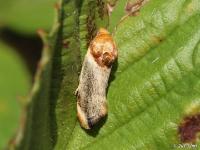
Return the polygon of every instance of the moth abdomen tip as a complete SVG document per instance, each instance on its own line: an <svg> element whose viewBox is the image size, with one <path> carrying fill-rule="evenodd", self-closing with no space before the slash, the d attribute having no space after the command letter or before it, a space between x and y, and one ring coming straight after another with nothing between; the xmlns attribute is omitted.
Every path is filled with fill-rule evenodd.
<svg viewBox="0 0 200 150"><path fill-rule="evenodd" d="M91 129L97 124L98 124L99 121L107 115L107 106L106 104L104 105L103 106L100 111L100 112L92 114L93 115L88 115L87 112L83 111L79 104L77 102L77 115L80 122L81 127L87 130L87 129Z"/></svg>
<svg viewBox="0 0 200 150"><path fill-rule="evenodd" d="M87 118L88 124L88 125L90 129L93 128L94 124L93 120L91 119L93 118Z"/></svg>
<svg viewBox="0 0 200 150"><path fill-rule="evenodd" d="M89 116L87 119L88 123L87 123L89 127L89 129L91 129L96 125L100 122L99 121L107 115L107 112L106 114L102 114L99 116L90 118Z"/></svg>

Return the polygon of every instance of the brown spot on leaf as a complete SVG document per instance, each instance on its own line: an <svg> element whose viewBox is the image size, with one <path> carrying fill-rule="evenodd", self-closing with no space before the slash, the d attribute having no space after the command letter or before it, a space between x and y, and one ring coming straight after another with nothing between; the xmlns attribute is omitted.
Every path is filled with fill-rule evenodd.
<svg viewBox="0 0 200 150"><path fill-rule="evenodd" d="M117 0L113 0L115 1L108 1L107 4L108 14L111 15L112 11L113 11L115 6L116 6Z"/></svg>
<svg viewBox="0 0 200 150"><path fill-rule="evenodd" d="M57 10L60 10L61 8L61 4L57 2L54 4L54 8Z"/></svg>
<svg viewBox="0 0 200 150"><path fill-rule="evenodd" d="M183 143L195 143L197 138L198 138L197 135L200 131L200 114L195 114L197 115L189 116L185 117L179 127L178 132L180 136L180 141Z"/></svg>
<svg viewBox="0 0 200 150"><path fill-rule="evenodd" d="M162 42L164 40L163 37L159 36L152 36L152 38L153 42L158 43L158 44Z"/></svg>
<svg viewBox="0 0 200 150"><path fill-rule="evenodd" d="M70 43L71 42L67 40L63 40L63 42L62 43L64 48L68 48Z"/></svg>
<svg viewBox="0 0 200 150"><path fill-rule="evenodd" d="M125 7L125 11L126 11L128 15L133 15L134 16L138 15L140 10L142 6L148 2L150 0L137 0L135 1L129 0L126 5Z"/></svg>
<svg viewBox="0 0 200 150"><path fill-rule="evenodd" d="M112 11L114 10L114 6L113 6L108 3L107 6L109 16L110 14L111 16Z"/></svg>

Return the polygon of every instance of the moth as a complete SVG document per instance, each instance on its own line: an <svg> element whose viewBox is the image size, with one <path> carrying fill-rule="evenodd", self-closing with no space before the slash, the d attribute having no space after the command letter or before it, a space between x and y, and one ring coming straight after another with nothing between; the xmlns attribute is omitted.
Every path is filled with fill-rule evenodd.
<svg viewBox="0 0 200 150"><path fill-rule="evenodd" d="M81 71L79 79L79 83L78 87L76 91L77 103L77 115L81 126L86 129L90 129L102 118L107 115L106 91L111 70L113 62L116 60L117 56L117 50L116 45L111 35L106 29L102 28L100 28L95 38L91 41L83 62Z"/></svg>

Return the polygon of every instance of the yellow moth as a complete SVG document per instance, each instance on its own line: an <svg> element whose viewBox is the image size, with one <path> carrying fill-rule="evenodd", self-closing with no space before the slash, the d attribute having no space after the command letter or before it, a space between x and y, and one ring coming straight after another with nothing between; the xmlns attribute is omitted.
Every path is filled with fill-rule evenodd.
<svg viewBox="0 0 200 150"><path fill-rule="evenodd" d="M117 51L115 43L111 35L106 29L102 28L100 28L96 36L91 42L88 49L83 62L81 72L79 79L79 83L78 87L76 91L77 101L77 112L78 118L82 127L86 129L90 129L103 117L108 114L107 113L106 90L107 89L108 81L110 74L113 62L116 60L117 56Z"/></svg>

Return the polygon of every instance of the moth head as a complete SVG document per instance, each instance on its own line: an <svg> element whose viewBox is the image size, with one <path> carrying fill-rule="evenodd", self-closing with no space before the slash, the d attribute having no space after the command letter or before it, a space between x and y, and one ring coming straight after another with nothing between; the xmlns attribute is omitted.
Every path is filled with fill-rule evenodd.
<svg viewBox="0 0 200 150"><path fill-rule="evenodd" d="M117 51L116 46L111 35L110 34L106 29L102 28L101 27L96 36L91 43L89 47L90 48L90 52L95 60L99 65L103 67L105 66L110 67L117 57Z"/></svg>

